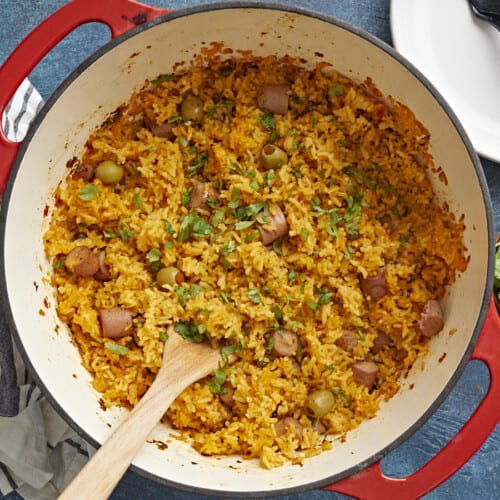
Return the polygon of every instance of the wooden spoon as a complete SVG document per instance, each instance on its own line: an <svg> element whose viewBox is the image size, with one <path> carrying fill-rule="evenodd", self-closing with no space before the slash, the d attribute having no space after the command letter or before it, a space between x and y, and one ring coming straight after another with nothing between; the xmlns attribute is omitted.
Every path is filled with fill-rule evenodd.
<svg viewBox="0 0 500 500"><path fill-rule="evenodd" d="M88 499L103 499L108 498L149 435L171 404L182 391L196 381L206 376L219 367L222 354L205 343L195 343L185 340L171 328L164 350L162 365L151 386L138 403L68 486L58 498L63 500Z"/></svg>

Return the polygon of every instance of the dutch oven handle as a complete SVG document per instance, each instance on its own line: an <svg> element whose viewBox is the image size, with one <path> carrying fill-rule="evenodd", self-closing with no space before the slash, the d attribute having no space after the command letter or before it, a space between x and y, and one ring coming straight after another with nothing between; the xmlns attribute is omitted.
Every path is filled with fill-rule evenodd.
<svg viewBox="0 0 500 500"><path fill-rule="evenodd" d="M500 369L500 351L498 347L500 324L495 305L492 299L485 324L472 358L483 360L490 370L491 380L488 393L468 421L452 440L422 468L407 478L391 478L383 474L379 461L359 473L324 488L359 498L389 498L393 496L402 500L418 498L438 486L462 467L474 454L495 428L500 414L500 382L495 371ZM134 0L72 0L45 20L22 41L0 68L0 116L2 116L8 103L22 82L36 65L56 44L77 27L88 22L100 22L109 26L113 38L126 32L138 25L170 11L146 5ZM19 146L19 143L8 140L0 125L0 196L4 189Z"/></svg>
<svg viewBox="0 0 500 500"><path fill-rule="evenodd" d="M420 469L410 476L403 478L392 478L383 474L379 461L359 473L324 488L361 499L398 498L398 500L412 500L420 497L437 487L455 473L472 457L495 428L499 421L500 415L500 349L498 348L500 339L500 320L492 297L486 319L476 347L471 358L481 360L487 365L490 375L490 385L486 395L470 418L446 446L435 456Z"/></svg>
<svg viewBox="0 0 500 500"><path fill-rule="evenodd" d="M110 29L113 38L128 31L136 26L168 12L167 10L145 5L134 0L73 0L58 10L46 19L27 36L18 46L0 68L0 118L13 95L22 82L36 65L56 44L77 27L88 22L100 22L106 24ZM0 122L0 196L2 194L20 144L7 139Z"/></svg>

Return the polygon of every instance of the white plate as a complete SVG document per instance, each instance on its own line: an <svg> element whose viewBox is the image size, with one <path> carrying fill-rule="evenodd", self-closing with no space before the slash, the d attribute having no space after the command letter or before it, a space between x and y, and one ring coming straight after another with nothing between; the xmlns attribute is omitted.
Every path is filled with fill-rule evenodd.
<svg viewBox="0 0 500 500"><path fill-rule="evenodd" d="M476 18L472 13L466 0L391 0L391 30L395 48L418 68L434 85L448 102L458 116L478 153L490 159L500 163L500 32L486 22Z"/></svg>

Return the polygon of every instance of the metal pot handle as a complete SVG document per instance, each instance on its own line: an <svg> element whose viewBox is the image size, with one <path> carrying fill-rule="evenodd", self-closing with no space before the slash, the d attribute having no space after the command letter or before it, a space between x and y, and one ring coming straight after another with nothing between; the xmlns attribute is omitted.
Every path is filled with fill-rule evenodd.
<svg viewBox="0 0 500 500"><path fill-rule="evenodd" d="M478 450L494 429L500 419L500 352L499 346L500 320L492 297L484 325L476 347L472 355L472 359L482 360L488 367L490 374L490 385L486 395L470 418L449 443L420 469L410 476L403 478L392 478L383 474L379 461L358 473L325 488L325 489L349 495L359 499L380 498L397 498L401 500L419 498L441 484L461 468Z"/></svg>
<svg viewBox="0 0 500 500"><path fill-rule="evenodd" d="M88 22L100 22L106 24L110 28L112 38L116 37L143 23L168 12L167 10L145 5L135 0L73 0L55 12L32 31L16 48L0 68L0 118L15 92L22 82L36 65L56 44L77 27ZM2 194L19 147L19 143L11 141L7 138L0 123L0 195Z"/></svg>

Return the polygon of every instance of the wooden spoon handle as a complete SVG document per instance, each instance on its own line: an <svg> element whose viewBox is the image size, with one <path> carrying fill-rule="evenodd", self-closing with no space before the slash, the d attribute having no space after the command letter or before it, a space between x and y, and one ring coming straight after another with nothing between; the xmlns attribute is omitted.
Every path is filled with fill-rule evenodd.
<svg viewBox="0 0 500 500"><path fill-rule="evenodd" d="M144 397L106 441L65 490L59 498L65 500L82 499L92 499L108 498L116 485L125 472L135 456L143 445L147 437L168 407L177 396L170 391L162 394L152 386ZM160 395L162 400L158 401Z"/></svg>
<svg viewBox="0 0 500 500"><path fill-rule="evenodd" d="M175 334L168 342L168 351L161 368L151 386L140 401L115 430L59 497L60 500L70 500L107 499L144 443L151 431L171 404L182 391L194 382L207 375L216 368L221 356L219 352L206 346L188 343Z"/></svg>

